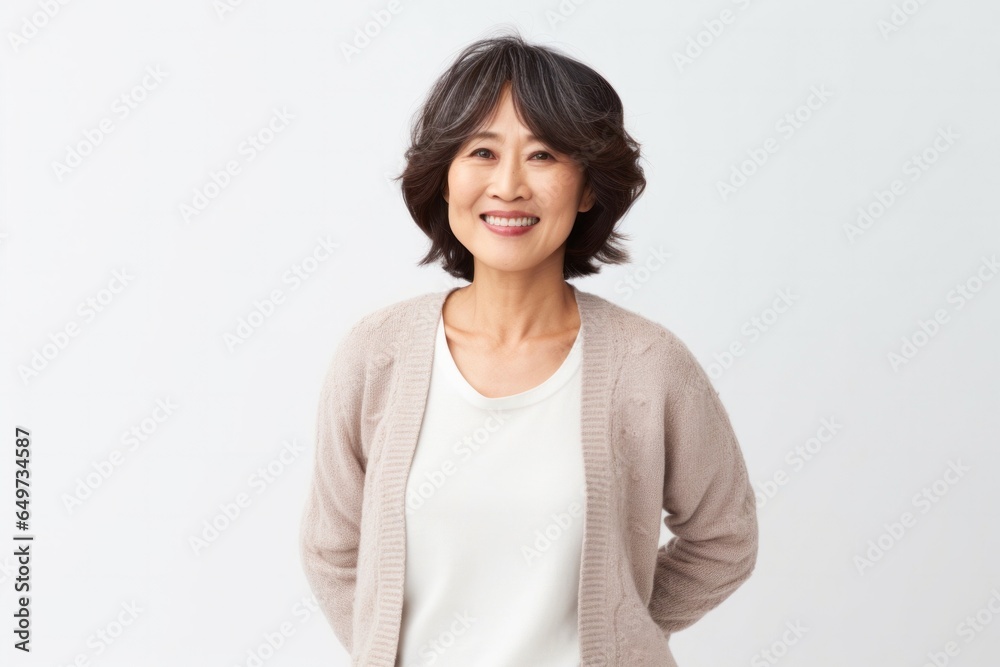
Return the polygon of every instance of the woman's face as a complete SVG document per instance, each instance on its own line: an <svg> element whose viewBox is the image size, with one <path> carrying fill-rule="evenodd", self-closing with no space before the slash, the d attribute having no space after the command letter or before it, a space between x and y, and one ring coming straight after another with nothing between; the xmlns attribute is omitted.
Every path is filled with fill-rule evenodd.
<svg viewBox="0 0 1000 667"><path fill-rule="evenodd" d="M519 122L507 86L504 91L493 118L480 130L488 136L474 136L462 146L449 169L444 197L447 202L450 226L457 239L475 257L476 276L483 265L499 271L514 272L551 270L561 277L566 240L572 229L577 213L589 210L594 202L590 189L584 187L584 169L564 155L556 153L531 136L530 130ZM531 217L534 224L525 227L495 226L485 220L487 214L514 215L518 224L525 222L516 218Z"/></svg>

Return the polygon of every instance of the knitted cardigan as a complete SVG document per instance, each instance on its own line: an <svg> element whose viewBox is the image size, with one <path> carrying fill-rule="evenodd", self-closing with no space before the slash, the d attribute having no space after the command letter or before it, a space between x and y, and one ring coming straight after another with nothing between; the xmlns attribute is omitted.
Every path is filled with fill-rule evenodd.
<svg viewBox="0 0 1000 667"><path fill-rule="evenodd" d="M671 634L689 626L730 596L754 571L758 547L756 503L740 448L726 411L703 368L683 342L664 326L572 285L583 326L581 425L586 501L578 601L578 626L582 667L636 666L677 667L668 644ZM322 384L312 477L300 528L300 554L307 580L337 638L351 655L353 665L395 667L404 595L405 553L404 493L429 388L437 325L448 290L417 296L386 306L357 320L337 346ZM658 549L661 519L674 537Z"/></svg>

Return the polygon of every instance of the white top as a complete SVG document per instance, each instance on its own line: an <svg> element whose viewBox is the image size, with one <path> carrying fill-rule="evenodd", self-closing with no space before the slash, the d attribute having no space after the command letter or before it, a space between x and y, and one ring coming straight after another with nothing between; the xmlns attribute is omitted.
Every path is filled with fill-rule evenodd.
<svg viewBox="0 0 1000 667"><path fill-rule="evenodd" d="M566 359L551 377L538 386L515 395L496 398L484 397L463 378L449 350L442 317L438 324L428 398L406 487L406 529L405 588L397 667L432 665L439 667L510 667L516 665L576 667L581 663L578 630L578 597L586 496L581 440L582 326Z"/></svg>

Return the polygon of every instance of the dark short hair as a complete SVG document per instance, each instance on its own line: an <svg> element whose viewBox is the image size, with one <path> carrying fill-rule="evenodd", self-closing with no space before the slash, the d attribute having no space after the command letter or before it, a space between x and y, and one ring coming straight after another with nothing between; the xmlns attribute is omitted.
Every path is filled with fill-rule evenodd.
<svg viewBox="0 0 1000 667"><path fill-rule="evenodd" d="M506 83L510 82L512 101L522 123L550 148L570 157L584 168L585 182L594 192L595 203L588 211L579 213L567 240L563 273L565 279L599 273L600 263L621 264L631 260L626 249L618 244L629 237L613 228L646 188L638 143L625 131L622 100L603 76L577 60L545 46L529 44L515 32L473 42L460 53L453 64L437 80L416 115L411 130L411 144L405 153L406 167L394 180L402 180L402 193L406 206L417 225L431 239L431 248L417 265L424 265L440 260L445 271L455 277L472 282L474 265L472 254L459 242L450 229L447 203L442 196L449 168L458 151L496 108Z"/></svg>

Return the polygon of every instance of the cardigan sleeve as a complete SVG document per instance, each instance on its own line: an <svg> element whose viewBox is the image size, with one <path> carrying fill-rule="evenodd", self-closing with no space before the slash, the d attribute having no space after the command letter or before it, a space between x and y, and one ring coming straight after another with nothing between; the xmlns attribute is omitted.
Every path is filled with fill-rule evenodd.
<svg viewBox="0 0 1000 667"><path fill-rule="evenodd" d="M659 549L650 604L650 615L667 635L690 626L732 594L751 574L755 566L758 548L758 528L755 498L738 442L726 411L703 369L685 347L688 368L687 379L668 401L665 416L665 471L663 489L663 507L667 512L664 522L674 536Z"/></svg>
<svg viewBox="0 0 1000 667"><path fill-rule="evenodd" d="M300 555L307 581L336 636L348 652L352 651L353 617L365 467L360 432L360 418L364 384L363 355L353 341L352 330L339 345L323 381L317 413L314 462L306 504L300 526Z"/></svg>

